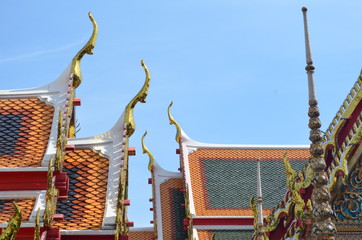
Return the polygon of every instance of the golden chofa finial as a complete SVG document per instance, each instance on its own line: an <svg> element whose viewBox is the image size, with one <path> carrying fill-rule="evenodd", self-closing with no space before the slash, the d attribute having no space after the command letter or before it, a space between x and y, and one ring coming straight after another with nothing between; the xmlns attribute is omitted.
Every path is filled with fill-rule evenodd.
<svg viewBox="0 0 362 240"><path fill-rule="evenodd" d="M141 64L145 72L146 78L143 86L136 96L132 99L126 107L125 120L125 122L127 126L127 136L131 136L135 130L135 123L134 119L133 110L137 102L145 103L149 88L150 82L150 73L147 67L142 59Z"/></svg>
<svg viewBox="0 0 362 240"><path fill-rule="evenodd" d="M142 147L143 153L148 155L149 157L149 162L148 167L149 171L153 172L152 171L154 166L154 158L152 154L150 152L146 146L144 142L144 139L147 134L147 131L145 131L144 135L142 137Z"/></svg>
<svg viewBox="0 0 362 240"><path fill-rule="evenodd" d="M83 56L86 54L92 55L93 53L92 51L95 46L98 33L98 26L91 13L89 11L88 15L93 25L93 32L90 38L86 44L84 46L75 56L72 61L71 70L71 74L73 74L73 85L76 89L79 86L82 80L81 72L80 67L80 62Z"/></svg>
<svg viewBox="0 0 362 240"><path fill-rule="evenodd" d="M177 131L175 139L178 143L180 143L181 133L181 128L177 122L176 122L171 114L171 106L173 105L173 101L172 100L168 108L168 115L170 123L170 125L175 125Z"/></svg>

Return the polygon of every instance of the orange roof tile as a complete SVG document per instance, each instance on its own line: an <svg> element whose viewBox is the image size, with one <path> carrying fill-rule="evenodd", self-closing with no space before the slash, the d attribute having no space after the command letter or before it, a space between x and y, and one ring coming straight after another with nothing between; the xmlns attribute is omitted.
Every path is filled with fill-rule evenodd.
<svg viewBox="0 0 362 240"><path fill-rule="evenodd" d="M153 232L129 232L129 236L128 234L129 240L152 240L154 236Z"/></svg>
<svg viewBox="0 0 362 240"><path fill-rule="evenodd" d="M181 203L184 203L184 194L180 191L183 187L183 180L180 178L174 178L168 180L160 185L161 202L162 220L162 227L163 239L175 240L187 238L187 232L183 230L183 220L185 217L185 208L181 206Z"/></svg>
<svg viewBox="0 0 362 240"><path fill-rule="evenodd" d="M198 230L197 232L199 240L211 240L213 233L212 231L206 230Z"/></svg>
<svg viewBox="0 0 362 240"><path fill-rule="evenodd" d="M189 168L194 205L197 216L253 216L249 206L249 199L256 191L256 179L255 175L256 167L256 162L254 167L255 158L260 158L262 162L262 181L264 201L264 205L268 205L270 198L275 195L275 189L279 190L281 197L285 192L285 178L282 157L287 152L289 160L298 167L304 166L305 162L309 159L310 154L308 149L209 149L199 149L188 155ZM274 205L263 210L263 214L267 215L274 206ZM277 177L277 181L271 178Z"/></svg>
<svg viewBox="0 0 362 240"><path fill-rule="evenodd" d="M52 124L54 109L52 106L47 105L36 98L26 98L22 99L0 99L0 143L2 147L0 150L0 167L17 167L40 166L48 144Z"/></svg>
<svg viewBox="0 0 362 240"><path fill-rule="evenodd" d="M33 210L35 202L35 198L32 198L28 199L12 199L0 200L0 222L8 222L10 218L11 217L12 217L14 213L14 209L13 202L15 201L18 205L21 210L22 218L22 222L24 222L28 221L31 214Z"/></svg>
<svg viewBox="0 0 362 240"><path fill-rule="evenodd" d="M233 240L235 239L240 240L244 240L252 238L253 230L197 230L197 233L199 240L211 240L213 236L216 240Z"/></svg>
<svg viewBox="0 0 362 240"><path fill-rule="evenodd" d="M70 183L68 200L62 201L58 201L57 208L57 212L64 214L64 221L54 224L62 229L75 230L79 230L90 229L94 230L101 229L103 219L107 189L108 169L109 162L107 158L101 156L97 153L90 149L79 149L81 150L67 151L63 165L63 171L66 172L70 179Z"/></svg>

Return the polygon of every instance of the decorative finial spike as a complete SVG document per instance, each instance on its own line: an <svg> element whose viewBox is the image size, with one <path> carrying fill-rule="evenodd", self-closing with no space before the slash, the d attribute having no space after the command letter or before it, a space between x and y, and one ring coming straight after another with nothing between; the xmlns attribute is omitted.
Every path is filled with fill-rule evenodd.
<svg viewBox="0 0 362 240"><path fill-rule="evenodd" d="M314 185L312 196L314 219L315 220L312 229L312 234L318 239L335 239L334 236L336 232L336 228L331 219L334 214L333 210L329 202L331 196L326 184L328 177L325 171L326 163L323 157L324 150L322 144L322 140L323 134L320 130L321 124L319 117L320 113L317 104L318 104L315 91L313 73L314 75L314 69L311 52L309 38L307 18L307 8L302 8L303 13L305 37L306 59L307 64L306 68L308 76L309 100L309 109L308 114L310 118L309 122L310 134L311 145L310 149L311 157L309 161L309 165L312 169L313 173L312 181L313 187Z"/></svg>
<svg viewBox="0 0 362 240"><path fill-rule="evenodd" d="M314 69L311 50L309 36L308 24L307 19L307 9L308 8L304 7L302 9L303 13L304 25L305 41L306 57L306 61L307 65L305 69L307 70L308 78L309 99L309 101L317 101L315 87L314 82L314 78L313 73L314 75Z"/></svg>
<svg viewBox="0 0 362 240"><path fill-rule="evenodd" d="M260 160L258 157L257 162L257 198L258 212L258 226L263 225L263 216L262 209L263 211L262 204L263 200L262 197L261 180L260 164Z"/></svg>

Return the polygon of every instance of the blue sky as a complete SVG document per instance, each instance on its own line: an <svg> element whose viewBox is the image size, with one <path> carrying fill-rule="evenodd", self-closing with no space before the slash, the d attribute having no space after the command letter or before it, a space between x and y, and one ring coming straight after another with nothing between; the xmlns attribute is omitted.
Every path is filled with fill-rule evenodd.
<svg viewBox="0 0 362 240"><path fill-rule="evenodd" d="M2 35L0 39L0 77L2 81L1 89L25 88L47 84L59 75L90 36L93 27L86 14L91 10L99 26L99 35L93 56L85 56L82 64L83 82L77 90L77 96L82 98L82 106L77 108L77 118L81 125L80 137L97 135L111 129L126 105L139 90L144 80L144 73L139 62L144 59L151 72L151 83L147 104L137 104L135 111L137 128L130 145L137 147L137 156L130 158L130 200L129 219L135 221L136 226L147 226L152 218L148 199L152 195L148 184L147 157L141 153L140 139L145 130L149 131L146 141L149 149L163 168L176 171L178 167L174 127L168 124L167 105L174 100L173 115L187 134L194 140L211 143L264 144L309 144L307 122L307 77L304 69L305 65L303 26L301 7L307 5L312 51L316 70L315 77L323 130L327 127L360 73L362 47L361 42L362 2L353 0L339 1L333 0L305 1L281 0L263 0L247 1L243 0L123 1L63 1L56 3L48 1L2 1L0 12Z"/></svg>

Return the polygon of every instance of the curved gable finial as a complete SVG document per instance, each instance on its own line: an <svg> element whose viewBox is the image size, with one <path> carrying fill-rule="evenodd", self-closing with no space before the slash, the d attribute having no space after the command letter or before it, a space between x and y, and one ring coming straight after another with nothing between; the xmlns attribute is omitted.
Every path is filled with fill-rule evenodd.
<svg viewBox="0 0 362 240"><path fill-rule="evenodd" d="M146 75L145 81L143 86L136 96L132 99L126 107L125 122L127 125L127 136L131 136L135 130L135 122L133 114L133 110L137 102L145 103L149 88L150 82L150 73L147 67L142 59L141 63Z"/></svg>
<svg viewBox="0 0 362 240"><path fill-rule="evenodd" d="M168 108L168 115L170 123L170 125L175 125L177 131L175 139L178 143L180 143L181 135L181 128L177 122L175 120L171 114L170 109L171 111L171 106L173 105L173 101L172 100Z"/></svg>
<svg viewBox="0 0 362 240"><path fill-rule="evenodd" d="M147 135L147 131L145 131L144 135L142 137L142 147L143 153L148 155L149 157L149 162L148 167L149 171L152 171L154 167L154 158L153 156L146 146L144 140L145 136Z"/></svg>
<svg viewBox="0 0 362 240"><path fill-rule="evenodd" d="M80 62L84 55L87 54L92 55L93 53L92 51L96 43L96 39L98 34L98 26L91 13L89 11L88 15L93 25L93 31L91 36L87 43L84 46L74 57L72 61L71 70L71 74L73 74L73 85L76 89L79 86L82 80L81 72L80 67Z"/></svg>

